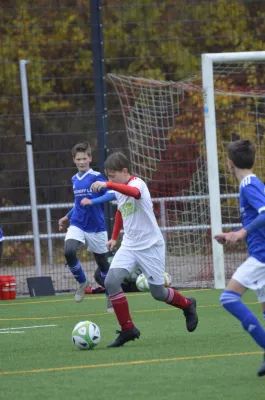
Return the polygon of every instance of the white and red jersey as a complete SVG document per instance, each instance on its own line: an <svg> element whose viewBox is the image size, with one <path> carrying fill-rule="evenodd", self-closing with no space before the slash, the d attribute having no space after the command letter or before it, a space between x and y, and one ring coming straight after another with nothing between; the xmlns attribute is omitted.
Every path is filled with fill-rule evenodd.
<svg viewBox="0 0 265 400"><path fill-rule="evenodd" d="M137 177L132 177L127 183L127 185L120 185L108 182L107 187L114 189L117 200L118 213L120 213L122 217L124 232L122 243L122 246L134 250L142 250L150 247L156 244L163 244L164 240L153 211L153 206L149 190L148 190L147 186L143 180ZM118 186L127 186L138 189L140 193L140 198L135 198L119 192L115 190L115 185L118 190Z"/></svg>

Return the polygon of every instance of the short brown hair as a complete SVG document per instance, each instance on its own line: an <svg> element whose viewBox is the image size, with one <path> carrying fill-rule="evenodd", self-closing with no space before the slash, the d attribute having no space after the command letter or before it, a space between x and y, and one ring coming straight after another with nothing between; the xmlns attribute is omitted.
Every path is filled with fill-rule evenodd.
<svg viewBox="0 0 265 400"><path fill-rule="evenodd" d="M249 140L238 140L229 144L228 149L228 158L233 161L234 165L238 168L243 169L252 169L253 166L255 161L255 147L253 143Z"/></svg>
<svg viewBox="0 0 265 400"><path fill-rule="evenodd" d="M90 144L86 141L79 143L75 145L72 149L72 156L75 157L78 152L82 152L87 153L90 157L91 155L91 148Z"/></svg>
<svg viewBox="0 0 265 400"><path fill-rule="evenodd" d="M123 153L119 152L115 152L109 156L106 160L104 164L105 171L106 170L121 171L124 169L122 168L127 168L129 172L130 168L130 163L128 159Z"/></svg>

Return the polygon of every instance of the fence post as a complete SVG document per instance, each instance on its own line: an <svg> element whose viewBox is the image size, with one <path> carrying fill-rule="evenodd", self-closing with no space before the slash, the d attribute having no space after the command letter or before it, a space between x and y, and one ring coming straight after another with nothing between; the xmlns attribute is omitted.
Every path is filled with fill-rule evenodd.
<svg viewBox="0 0 265 400"><path fill-rule="evenodd" d="M35 178L32 143L31 130L30 115L29 104L28 87L26 66L29 61L27 60L19 60L20 74L22 95L23 111L26 146L28 167L29 183L30 195L31 207L32 221L34 241L34 249L36 268L36 275L41 277L41 255L40 244L38 215L37 208L36 189Z"/></svg>
<svg viewBox="0 0 265 400"><path fill-rule="evenodd" d="M104 163L108 155L108 121L107 108L106 93L105 70L104 47L103 33L102 16L102 9L101 0L90 0L91 26L92 53L93 57L93 75L95 95L96 124L98 143L98 154L99 168L100 172L104 173ZM108 233L110 237L112 229L112 211L110 203L105 203L105 213Z"/></svg>

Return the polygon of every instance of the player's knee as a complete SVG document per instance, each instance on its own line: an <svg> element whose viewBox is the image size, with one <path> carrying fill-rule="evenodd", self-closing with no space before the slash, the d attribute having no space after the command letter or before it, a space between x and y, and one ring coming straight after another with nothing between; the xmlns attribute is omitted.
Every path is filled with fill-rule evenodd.
<svg viewBox="0 0 265 400"><path fill-rule="evenodd" d="M220 296L219 300L221 305L225 308L227 308L227 305L235 302L239 301L238 295L225 290Z"/></svg>
<svg viewBox="0 0 265 400"><path fill-rule="evenodd" d="M168 295L168 290L163 286L165 285L154 285L149 283L150 291L151 294L154 299L158 301L164 301L167 299Z"/></svg>
<svg viewBox="0 0 265 400"><path fill-rule="evenodd" d="M115 270L109 270L104 282L106 290L110 293L108 294L113 294L117 293L120 289L120 285L122 281L117 280L116 277Z"/></svg>
<svg viewBox="0 0 265 400"><path fill-rule="evenodd" d="M68 248L66 248L64 254L68 265L72 265L76 264L77 260L76 252L72 249Z"/></svg>
<svg viewBox="0 0 265 400"><path fill-rule="evenodd" d="M113 268L110 268L108 272L104 282L106 290L108 291L110 295L118 293L121 289L121 284L124 280L124 279L128 277L129 273L127 270L118 268L117 269Z"/></svg>
<svg viewBox="0 0 265 400"><path fill-rule="evenodd" d="M70 239L65 242L64 255L66 259L68 265L71 266L76 264L78 260L77 257L77 246L78 242L74 240Z"/></svg>
<svg viewBox="0 0 265 400"><path fill-rule="evenodd" d="M107 253L100 254L96 253L94 253L95 260L99 269L103 272L107 272L109 269L110 264L109 264L107 256Z"/></svg>

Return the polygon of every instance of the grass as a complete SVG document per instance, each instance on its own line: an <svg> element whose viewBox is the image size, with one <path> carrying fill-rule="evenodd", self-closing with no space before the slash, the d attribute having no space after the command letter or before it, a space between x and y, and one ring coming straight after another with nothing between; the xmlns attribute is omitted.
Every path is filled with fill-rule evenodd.
<svg viewBox="0 0 265 400"><path fill-rule="evenodd" d="M127 398L140 400L183 399L210 400L259 398L264 389L265 379L256 377L256 372L262 361L262 352L243 330L238 322L218 305L219 291L215 290L183 292L183 294L197 297L200 322L195 333L188 333L185 327L184 318L181 311L155 301L147 294L136 293L128 295L132 316L136 326L141 330L141 339L127 344L122 348L109 349L105 346L115 338L115 331L118 327L115 316L105 313L105 299L103 295L87 295L82 303L76 304L71 295L21 299L0 302L0 388L0 399L43 399L56 400L61 398L70 399L83 398L97 400L111 399L120 400ZM101 329L101 342L93 351L81 351L73 347L71 340L71 332L74 325L81 320L91 320L98 324ZM245 300L256 314L261 316L261 310L253 294L247 293Z"/></svg>

